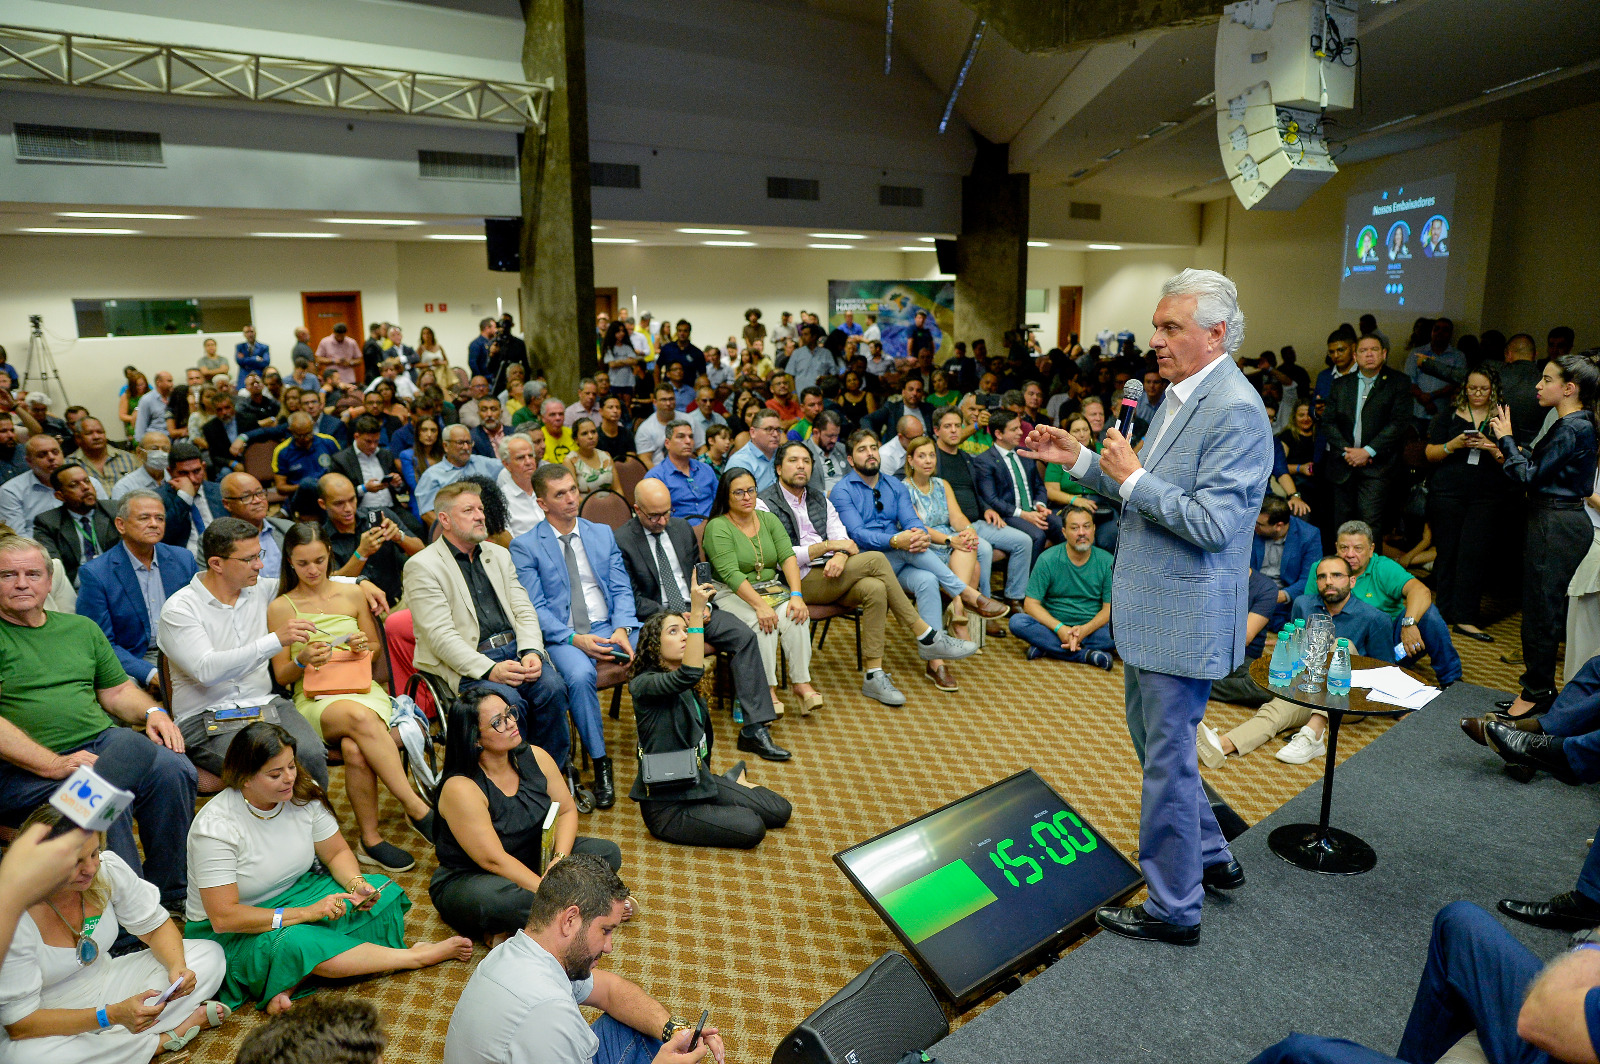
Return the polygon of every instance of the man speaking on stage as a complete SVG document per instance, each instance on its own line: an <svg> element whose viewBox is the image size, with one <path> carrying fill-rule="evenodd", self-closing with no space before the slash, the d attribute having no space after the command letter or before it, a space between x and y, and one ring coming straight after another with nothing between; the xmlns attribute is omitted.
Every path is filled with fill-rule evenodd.
<svg viewBox="0 0 1600 1064"><path fill-rule="evenodd" d="M1028 436L1026 455L1065 465L1080 484L1125 502L1113 573L1111 629L1124 664L1127 725L1143 769L1139 857L1150 895L1143 905L1099 909L1098 925L1125 937L1187 945L1198 943L1204 889L1234 889L1244 882L1201 787L1194 741L1213 681L1230 673L1244 657L1248 566L1254 524L1272 467L1270 426L1262 402L1231 358L1242 342L1244 321L1233 282L1214 271L1187 269L1163 284L1150 345L1168 389L1139 455L1116 427L1109 429L1098 457L1063 430L1040 425Z"/></svg>

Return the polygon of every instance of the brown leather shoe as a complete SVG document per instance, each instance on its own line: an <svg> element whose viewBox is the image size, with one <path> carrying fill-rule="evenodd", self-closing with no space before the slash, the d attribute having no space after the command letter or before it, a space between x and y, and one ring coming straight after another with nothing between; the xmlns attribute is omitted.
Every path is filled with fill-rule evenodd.
<svg viewBox="0 0 1600 1064"><path fill-rule="evenodd" d="M1460 727L1472 740L1480 745L1488 746L1484 734L1484 725L1491 720L1517 730L1532 733L1542 733L1542 727L1539 716L1530 713L1520 717L1513 717L1500 712L1491 712L1480 717L1461 718Z"/></svg>
<svg viewBox="0 0 1600 1064"><path fill-rule="evenodd" d="M947 666L941 662L936 665L930 662L925 667L925 676L940 690L946 692L954 692L958 690L958 686L949 672Z"/></svg>
<svg viewBox="0 0 1600 1064"><path fill-rule="evenodd" d="M987 636L991 638L1005 638L1010 635L1008 625L999 621L986 622L985 629Z"/></svg>
<svg viewBox="0 0 1600 1064"><path fill-rule="evenodd" d="M976 601L966 603L967 608L975 612L986 620L995 620L1005 617L1011 612L1008 606L980 594L976 596Z"/></svg>

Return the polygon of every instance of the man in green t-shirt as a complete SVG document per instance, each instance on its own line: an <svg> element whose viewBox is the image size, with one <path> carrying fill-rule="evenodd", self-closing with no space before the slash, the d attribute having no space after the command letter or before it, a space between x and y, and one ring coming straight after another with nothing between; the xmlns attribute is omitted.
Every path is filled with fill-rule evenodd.
<svg viewBox="0 0 1600 1064"><path fill-rule="evenodd" d="M1395 622L1394 642L1404 647L1398 662L1405 666L1427 656L1441 686L1447 687L1462 678L1462 666L1446 622L1434 605L1431 591L1395 560L1376 553L1373 532L1363 521L1352 520L1339 525L1335 552L1349 564L1354 581L1352 597L1376 608ZM1306 594L1316 594L1314 566L1306 586Z"/></svg>
<svg viewBox="0 0 1600 1064"><path fill-rule="evenodd" d="M1092 514L1076 508L1069 510L1064 520L1065 542L1045 550L1035 562L1029 579L1023 612L1012 614L1010 632L1029 643L1028 660L1046 656L1064 661L1085 662L1109 671L1113 664L1113 641L1109 625L1112 584L1112 555L1094 545L1095 527Z"/></svg>
<svg viewBox="0 0 1600 1064"><path fill-rule="evenodd" d="M180 905L186 897L186 839L193 812L198 773L186 756L180 731L167 713L127 675L102 630L88 618L44 610L51 583L51 565L44 548L34 540L19 536L0 539L0 821L16 824L45 801L79 765L93 765L99 756L117 757L128 744L156 743L156 758L135 789L134 805L107 832L107 845L161 892L163 905ZM146 859L142 863L133 838L132 820L138 820ZM146 725L146 736L117 722Z"/></svg>

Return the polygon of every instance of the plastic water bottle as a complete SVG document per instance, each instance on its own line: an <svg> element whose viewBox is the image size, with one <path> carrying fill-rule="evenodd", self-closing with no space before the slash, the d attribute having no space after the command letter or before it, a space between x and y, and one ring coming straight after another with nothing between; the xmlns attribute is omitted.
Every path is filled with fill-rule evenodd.
<svg viewBox="0 0 1600 1064"><path fill-rule="evenodd" d="M1336 643L1328 669L1326 684L1327 694L1331 697L1347 698L1351 690L1351 678L1350 647L1348 639L1339 638Z"/></svg>
<svg viewBox="0 0 1600 1064"><path fill-rule="evenodd" d="M1310 653L1309 638L1306 628L1306 622L1303 618L1295 621L1296 631L1296 648L1298 660L1297 673L1306 671L1308 666Z"/></svg>
<svg viewBox="0 0 1600 1064"><path fill-rule="evenodd" d="M1290 645L1292 641L1292 626L1285 625L1279 635L1269 665L1269 684L1275 687L1288 687L1293 681L1292 651Z"/></svg>

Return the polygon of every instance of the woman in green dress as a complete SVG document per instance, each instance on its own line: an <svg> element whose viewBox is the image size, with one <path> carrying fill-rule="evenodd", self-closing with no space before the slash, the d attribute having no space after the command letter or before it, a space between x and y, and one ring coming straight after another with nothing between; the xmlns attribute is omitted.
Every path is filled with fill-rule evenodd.
<svg viewBox="0 0 1600 1064"><path fill-rule="evenodd" d="M381 637L364 597L354 585L328 579L332 550L325 531L317 524L297 523L284 537L280 594L269 607L268 622L274 631L296 617L312 621L318 628L309 641L293 643L273 657L275 680L292 691L296 708L327 742L338 745L344 761L346 787L361 836L360 863L392 872L408 871L416 863L409 853L385 840L379 829L377 781L381 779L401 805L416 830L431 842L432 816L428 803L415 793L406 775L397 742L390 728L391 699L381 686L373 681L365 692L314 697L304 691L305 668L323 666L333 659L336 640L359 654L379 647Z"/></svg>
<svg viewBox="0 0 1600 1064"><path fill-rule="evenodd" d="M470 960L472 941L461 936L405 947L403 918L411 903L399 885L379 874L366 879L342 836L325 794L299 763L294 737L277 725L258 721L234 735L220 774L225 788L196 815L188 836L188 888L186 937L218 941L227 957L227 974L217 998L234 1010L250 999L272 1015L290 1008L293 998L312 992L304 983L308 976L340 979L429 966L451 959Z"/></svg>
<svg viewBox="0 0 1600 1064"><path fill-rule="evenodd" d="M564 463L572 473L581 495L585 497L594 491L611 488L614 476L614 464L612 456L599 448L599 431L593 420L587 417L578 417L571 426L576 447L564 458Z"/></svg>

